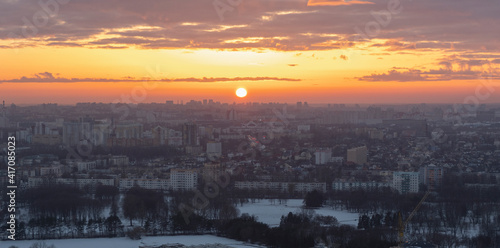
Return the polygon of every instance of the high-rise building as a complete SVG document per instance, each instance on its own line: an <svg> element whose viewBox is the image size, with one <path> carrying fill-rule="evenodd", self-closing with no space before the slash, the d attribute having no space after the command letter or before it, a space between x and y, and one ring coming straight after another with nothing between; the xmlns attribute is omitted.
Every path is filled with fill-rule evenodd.
<svg viewBox="0 0 500 248"><path fill-rule="evenodd" d="M220 142L213 142L213 141L207 143L207 148L206 152L208 157L220 157L222 154L222 146Z"/></svg>
<svg viewBox="0 0 500 248"><path fill-rule="evenodd" d="M140 123L135 123L131 122L129 123L120 123L115 125L114 132L115 138L136 139L142 138L143 129L143 125Z"/></svg>
<svg viewBox="0 0 500 248"><path fill-rule="evenodd" d="M38 144L52 145L61 144L62 142L62 137L60 134L60 130L57 128L56 123L35 122L35 126L32 126L33 133L32 140L33 143Z"/></svg>
<svg viewBox="0 0 500 248"><path fill-rule="evenodd" d="M366 146L362 146L360 147L349 149L347 151L347 162L352 162L358 165L363 165L367 163L367 155L368 151Z"/></svg>
<svg viewBox="0 0 500 248"><path fill-rule="evenodd" d="M167 141L167 135L168 137L167 129L164 128L160 126L157 126L152 129L152 133L153 143L155 145L165 145Z"/></svg>
<svg viewBox="0 0 500 248"><path fill-rule="evenodd" d="M232 109L227 111L227 115L226 116L227 120L238 120L238 114L236 110Z"/></svg>
<svg viewBox="0 0 500 248"><path fill-rule="evenodd" d="M7 119L6 114L5 101L3 101L2 110L2 112L0 118L0 128L4 128L8 126L9 122L8 121L8 117Z"/></svg>
<svg viewBox="0 0 500 248"><path fill-rule="evenodd" d="M66 145L73 146L77 145L81 142L85 142L86 141L90 142L92 138L92 132L94 124L94 120L90 118L80 118L78 121L66 122L63 125L63 143Z"/></svg>
<svg viewBox="0 0 500 248"><path fill-rule="evenodd" d="M329 149L321 149L315 151L315 164L318 165L323 165L329 162L330 162L332 155L332 151Z"/></svg>
<svg viewBox="0 0 500 248"><path fill-rule="evenodd" d="M109 139L110 138L113 131L112 124L112 120L108 119L104 120L102 120L94 122L92 137L92 141L94 145L98 146L103 145L101 146L106 146Z"/></svg>
<svg viewBox="0 0 500 248"><path fill-rule="evenodd" d="M442 183L444 170L442 167L438 167L433 164L420 168L419 172L420 174L420 182L428 187L428 190L434 190L440 187Z"/></svg>
<svg viewBox="0 0 500 248"><path fill-rule="evenodd" d="M199 145L198 134L198 128L196 124L192 123L185 123L182 130L183 144L185 146L197 146Z"/></svg>
<svg viewBox="0 0 500 248"><path fill-rule="evenodd" d="M177 131L172 129L168 129L167 134L167 141L168 145L177 147L182 146L182 141L183 143L182 137L182 133L181 131Z"/></svg>
<svg viewBox="0 0 500 248"><path fill-rule="evenodd" d="M170 177L171 189L174 190L191 190L196 188L198 180L198 174L196 170L182 169L172 169L170 173Z"/></svg>
<svg viewBox="0 0 500 248"><path fill-rule="evenodd" d="M394 172L393 175L393 189L398 191L403 194L410 193L417 193L419 190L419 173L417 172Z"/></svg>

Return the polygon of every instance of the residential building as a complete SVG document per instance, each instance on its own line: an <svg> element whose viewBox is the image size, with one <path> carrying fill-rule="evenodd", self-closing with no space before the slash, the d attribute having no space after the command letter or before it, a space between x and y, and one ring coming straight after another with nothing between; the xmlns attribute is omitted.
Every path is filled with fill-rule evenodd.
<svg viewBox="0 0 500 248"><path fill-rule="evenodd" d="M277 182L255 181L235 181L235 188L239 189L256 190L268 190L275 191L288 192L291 190L298 192L306 193L311 191L316 190L323 192L326 192L326 183L322 182Z"/></svg>
<svg viewBox="0 0 500 248"><path fill-rule="evenodd" d="M182 128L182 135L183 145L186 146L197 146L199 145L198 134L198 128L196 124L192 123L185 123Z"/></svg>
<svg viewBox="0 0 500 248"><path fill-rule="evenodd" d="M363 165L367 163L367 157L368 151L366 146L362 146L360 147L349 149L347 151L347 162L352 162L355 164L359 165Z"/></svg>
<svg viewBox="0 0 500 248"><path fill-rule="evenodd" d="M417 172L394 172L393 175L393 183L392 185L394 190L396 190L403 194L408 193L417 193L419 190L419 173Z"/></svg>
<svg viewBox="0 0 500 248"><path fill-rule="evenodd" d="M392 184L386 182L364 181L336 181L332 183L332 190L344 191L357 190L361 190L370 191L392 186Z"/></svg>
<svg viewBox="0 0 500 248"><path fill-rule="evenodd" d="M318 165L323 165L331 161L332 156L332 152L331 149L318 149L320 150L316 150L314 154L315 154L315 164Z"/></svg>
<svg viewBox="0 0 500 248"><path fill-rule="evenodd" d="M428 190L435 190L441 186L443 178L444 170L442 167L439 167L433 164L420 168L419 172L420 174L420 183L421 183L427 186Z"/></svg>
<svg viewBox="0 0 500 248"><path fill-rule="evenodd" d="M206 151L207 155L209 158L214 157L220 157L222 154L222 144L219 142L214 142L212 141L207 143L207 149Z"/></svg>
<svg viewBox="0 0 500 248"><path fill-rule="evenodd" d="M120 191L125 191L135 186L138 186L142 188L153 190L160 190L164 191L169 189L171 188L170 181L169 179L135 179L123 178L119 180L119 186L118 186Z"/></svg>
<svg viewBox="0 0 500 248"><path fill-rule="evenodd" d="M172 169L170 173L170 179L171 189L174 190L191 190L196 188L198 183L198 173L196 170L188 169Z"/></svg>

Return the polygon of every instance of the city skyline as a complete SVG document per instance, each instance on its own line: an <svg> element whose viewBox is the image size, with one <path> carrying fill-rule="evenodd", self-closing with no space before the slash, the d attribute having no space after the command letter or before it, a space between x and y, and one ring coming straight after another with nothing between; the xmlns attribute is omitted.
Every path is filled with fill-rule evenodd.
<svg viewBox="0 0 500 248"><path fill-rule="evenodd" d="M500 247L500 64L499 1L433 0L13 0L0 0L0 140L0 219L2 247L17 248L105 247L142 248L225 248L248 247L299 248Z"/></svg>

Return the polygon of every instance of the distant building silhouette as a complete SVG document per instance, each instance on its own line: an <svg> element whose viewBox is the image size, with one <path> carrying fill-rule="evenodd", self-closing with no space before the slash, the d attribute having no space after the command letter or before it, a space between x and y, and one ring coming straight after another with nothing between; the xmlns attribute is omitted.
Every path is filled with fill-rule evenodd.
<svg viewBox="0 0 500 248"><path fill-rule="evenodd" d="M391 120L383 120L383 124L386 126L390 126L398 130L401 136L426 137L430 136L429 135L428 130L427 120L405 119L395 119Z"/></svg>
<svg viewBox="0 0 500 248"><path fill-rule="evenodd" d="M222 146L220 142L213 142L213 141L207 143L207 148L206 150L207 156L212 157L220 157L222 154Z"/></svg>
<svg viewBox="0 0 500 248"><path fill-rule="evenodd" d="M332 156L332 152L331 149L321 149L316 151L315 150L314 156L315 154L315 164L318 165L323 165L331 161Z"/></svg>
<svg viewBox="0 0 500 248"><path fill-rule="evenodd" d="M360 147L354 148L347 150L347 162L352 162L358 165L363 165L367 163L367 155L368 151L366 146L364 146Z"/></svg>
<svg viewBox="0 0 500 248"><path fill-rule="evenodd" d="M80 118L78 121L66 122L63 125L63 144L70 146L75 146L87 140L90 141L93 128L94 124L94 120L91 118Z"/></svg>
<svg viewBox="0 0 500 248"><path fill-rule="evenodd" d="M442 167L438 167L432 164L427 166L420 168L419 173L420 171L420 182L428 187L428 190L434 190L440 187L442 183L444 170Z"/></svg>
<svg viewBox="0 0 500 248"><path fill-rule="evenodd" d="M185 123L183 126L182 130L183 144L185 146L197 146L199 145L198 134L198 128L196 124L194 123Z"/></svg>

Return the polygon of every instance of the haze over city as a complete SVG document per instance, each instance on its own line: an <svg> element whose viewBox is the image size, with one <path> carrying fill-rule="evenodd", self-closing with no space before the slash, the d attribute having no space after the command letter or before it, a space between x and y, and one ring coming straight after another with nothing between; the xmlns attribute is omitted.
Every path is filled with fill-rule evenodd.
<svg viewBox="0 0 500 248"><path fill-rule="evenodd" d="M438 248L500 248L500 64L499 1L427 0L0 0L0 238L2 247L17 248L351 248Z"/></svg>

